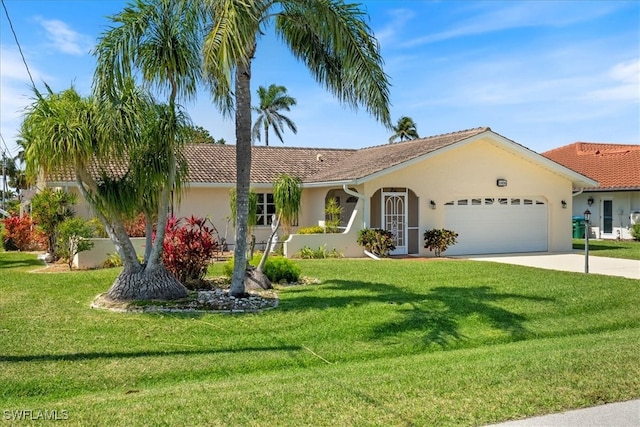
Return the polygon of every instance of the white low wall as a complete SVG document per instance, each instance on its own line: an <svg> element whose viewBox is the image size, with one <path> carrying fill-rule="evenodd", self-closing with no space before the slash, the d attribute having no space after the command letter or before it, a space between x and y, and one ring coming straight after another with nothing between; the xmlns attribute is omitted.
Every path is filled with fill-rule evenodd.
<svg viewBox="0 0 640 427"><path fill-rule="evenodd" d="M108 259L110 255L118 253L110 238L92 238L91 240L94 244L92 249L78 253L74 258L73 263L74 268L85 269L99 268L103 266L104 262ZM136 251L139 256L143 254L145 247L146 238L142 237L137 238L130 238Z"/></svg>
<svg viewBox="0 0 640 427"><path fill-rule="evenodd" d="M358 210L354 210L351 217L348 225L343 233L305 234L292 234L284 243L284 255L289 258L293 257L305 247L309 247L314 250L324 246L327 252L329 252L335 249L345 257L352 258L365 257L364 250L357 242L359 228L352 225L357 224L362 224L362 216Z"/></svg>

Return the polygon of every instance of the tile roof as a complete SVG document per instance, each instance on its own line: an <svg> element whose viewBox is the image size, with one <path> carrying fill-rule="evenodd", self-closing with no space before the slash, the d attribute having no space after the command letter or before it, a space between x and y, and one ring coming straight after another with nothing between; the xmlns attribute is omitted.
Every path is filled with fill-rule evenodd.
<svg viewBox="0 0 640 427"><path fill-rule="evenodd" d="M294 147L253 146L252 152L251 183L256 184L271 184L278 174L284 172L298 177L306 183L345 181L365 177L392 167L490 130L488 127L482 127L413 140L359 149L329 149ZM235 145L203 144L186 144L185 154L189 167L189 184L234 184L236 179ZM72 169L49 174L48 180L53 183L74 182L75 178ZM112 162L107 167L116 175L121 175L125 172ZM98 167L94 163L91 174L98 176Z"/></svg>
<svg viewBox="0 0 640 427"><path fill-rule="evenodd" d="M251 182L256 184L263 183L272 183L277 175L284 172L297 177L304 181L310 176L324 169L331 168L342 160L356 151L352 149L321 149L317 148L254 146L252 150ZM189 182L194 183L235 183L236 177L236 154L235 145L203 144L188 144L185 149L185 153L189 166Z"/></svg>
<svg viewBox="0 0 640 427"><path fill-rule="evenodd" d="M543 156L579 173L589 177L599 182L600 186L588 190L617 190L640 189L640 145L612 144L577 142L542 153Z"/></svg>
<svg viewBox="0 0 640 427"><path fill-rule="evenodd" d="M490 130L488 126L434 136L390 144L381 145L357 150L331 168L327 168L309 177L306 182L319 182L342 181L363 178L373 174L398 165L445 147Z"/></svg>

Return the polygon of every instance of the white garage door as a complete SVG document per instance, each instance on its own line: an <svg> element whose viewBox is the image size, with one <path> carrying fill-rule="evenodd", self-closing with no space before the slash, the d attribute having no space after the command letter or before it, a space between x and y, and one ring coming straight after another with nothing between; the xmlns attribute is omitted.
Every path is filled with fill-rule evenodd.
<svg viewBox="0 0 640 427"><path fill-rule="evenodd" d="M457 243L449 248L444 255L461 255L503 253L532 252L547 251L548 245L548 207L542 198L523 197L515 198L478 197L451 201L445 204L445 227L458 233Z"/></svg>

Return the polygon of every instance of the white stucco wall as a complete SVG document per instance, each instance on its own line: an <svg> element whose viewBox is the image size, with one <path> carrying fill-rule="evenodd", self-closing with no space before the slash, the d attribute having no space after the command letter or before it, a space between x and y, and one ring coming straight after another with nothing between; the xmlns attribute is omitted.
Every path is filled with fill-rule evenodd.
<svg viewBox="0 0 640 427"><path fill-rule="evenodd" d="M90 250L78 253L74 258L73 263L74 268L83 269L101 268L110 255L117 253L115 246L109 238L94 238L90 240L95 244ZM130 238L139 257L144 254L145 244L145 238Z"/></svg>

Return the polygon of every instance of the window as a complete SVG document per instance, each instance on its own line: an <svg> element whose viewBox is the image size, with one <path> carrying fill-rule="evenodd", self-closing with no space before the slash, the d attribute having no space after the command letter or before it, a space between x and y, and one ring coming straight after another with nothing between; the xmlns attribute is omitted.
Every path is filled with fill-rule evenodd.
<svg viewBox="0 0 640 427"><path fill-rule="evenodd" d="M272 193L258 193L257 214L256 226L262 226L271 225L272 221L272 216L276 211L273 195Z"/></svg>

